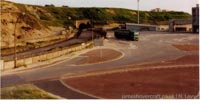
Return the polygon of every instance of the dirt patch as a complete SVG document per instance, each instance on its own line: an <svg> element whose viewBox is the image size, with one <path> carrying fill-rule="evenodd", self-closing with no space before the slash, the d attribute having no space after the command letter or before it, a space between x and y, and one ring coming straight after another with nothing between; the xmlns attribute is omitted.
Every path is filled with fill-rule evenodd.
<svg viewBox="0 0 200 104"><path fill-rule="evenodd" d="M111 49L96 49L98 50L94 50L81 55L80 56L84 57L84 58L76 62L76 65L78 65L91 64L96 63L103 62L115 59L121 56L123 54L115 50Z"/></svg>
<svg viewBox="0 0 200 104"><path fill-rule="evenodd" d="M198 51L199 49L199 45L187 44L173 44L173 46L181 50L186 51Z"/></svg>
<svg viewBox="0 0 200 104"><path fill-rule="evenodd" d="M198 66L192 67L178 67L167 69L169 68L162 68L155 70L134 70L134 68L143 67L147 68L151 66L165 65L169 65L183 64L181 65L190 64L198 64L198 55L189 55L180 58L162 63L158 63L142 65L134 66L135 65L125 66L133 69L132 71L115 73L109 74L105 74L94 76L80 77L72 78L64 80L67 84L75 88L88 93L105 98L109 98L120 99L122 98L127 99L148 99L169 98L174 98L187 99L196 98L199 90L199 68ZM121 70L123 70L122 67Z"/></svg>

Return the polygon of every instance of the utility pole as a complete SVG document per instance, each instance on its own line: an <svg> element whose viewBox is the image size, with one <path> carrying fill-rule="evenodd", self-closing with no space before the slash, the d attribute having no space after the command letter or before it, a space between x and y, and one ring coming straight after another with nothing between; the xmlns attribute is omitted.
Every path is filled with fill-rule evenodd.
<svg viewBox="0 0 200 104"><path fill-rule="evenodd" d="M92 26L91 31L92 29L91 33L92 31L92 41L94 45L94 38L93 27L94 23L93 25L93 17L92 19Z"/></svg>
<svg viewBox="0 0 200 104"><path fill-rule="evenodd" d="M17 42L16 31L17 23L19 22L20 18L21 18L25 15L24 11L21 15L20 13L19 16L18 16L14 26L14 35L13 33L14 37L14 68L18 67L17 66L17 62L16 64L17 58Z"/></svg>
<svg viewBox="0 0 200 104"><path fill-rule="evenodd" d="M137 0L137 4L138 14L138 25L140 23L139 14L139 0Z"/></svg>

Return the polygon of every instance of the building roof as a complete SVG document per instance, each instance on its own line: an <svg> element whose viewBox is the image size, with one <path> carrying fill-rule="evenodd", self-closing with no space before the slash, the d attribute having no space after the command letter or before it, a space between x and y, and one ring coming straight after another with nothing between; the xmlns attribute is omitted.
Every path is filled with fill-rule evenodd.
<svg viewBox="0 0 200 104"><path fill-rule="evenodd" d="M170 21L173 22L174 22L175 25L179 25L192 24L192 19L185 19L187 20L179 19L174 19Z"/></svg>
<svg viewBox="0 0 200 104"><path fill-rule="evenodd" d="M139 26L145 26L152 27L156 27L156 25L152 25L144 24L140 24L130 23L126 23L126 25L130 25Z"/></svg>

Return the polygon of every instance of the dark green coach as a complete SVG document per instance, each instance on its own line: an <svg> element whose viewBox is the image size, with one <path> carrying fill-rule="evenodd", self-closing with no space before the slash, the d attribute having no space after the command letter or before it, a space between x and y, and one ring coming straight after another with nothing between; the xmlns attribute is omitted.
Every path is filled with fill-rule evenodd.
<svg viewBox="0 0 200 104"><path fill-rule="evenodd" d="M134 30L121 29L117 30L114 32L114 34L117 39L124 39L128 40L137 41L139 40L139 32L135 30Z"/></svg>

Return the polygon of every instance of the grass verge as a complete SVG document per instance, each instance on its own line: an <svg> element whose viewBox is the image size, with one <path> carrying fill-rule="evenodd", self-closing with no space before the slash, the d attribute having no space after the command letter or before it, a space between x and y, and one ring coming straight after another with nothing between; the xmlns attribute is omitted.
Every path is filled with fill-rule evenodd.
<svg viewBox="0 0 200 104"><path fill-rule="evenodd" d="M26 85L21 85L9 87L1 88L1 99L58 99L59 97L52 95L40 89L33 85L29 84L24 84Z"/></svg>

